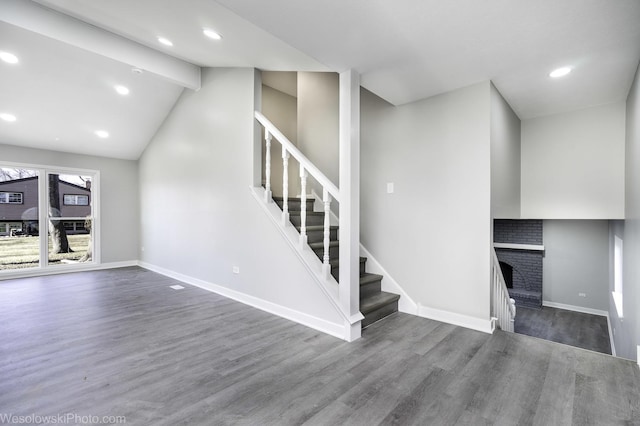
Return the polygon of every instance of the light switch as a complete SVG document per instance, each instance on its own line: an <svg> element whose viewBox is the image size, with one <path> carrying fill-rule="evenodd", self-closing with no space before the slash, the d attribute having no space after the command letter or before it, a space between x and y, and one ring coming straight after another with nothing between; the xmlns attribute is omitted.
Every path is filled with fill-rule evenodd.
<svg viewBox="0 0 640 426"><path fill-rule="evenodd" d="M389 182L388 184L387 182L387 193L389 194L394 193L394 184L393 182Z"/></svg>

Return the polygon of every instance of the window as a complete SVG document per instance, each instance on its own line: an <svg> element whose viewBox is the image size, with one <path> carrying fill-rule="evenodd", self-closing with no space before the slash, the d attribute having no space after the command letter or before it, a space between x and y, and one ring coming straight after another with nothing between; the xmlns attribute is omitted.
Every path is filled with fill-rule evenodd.
<svg viewBox="0 0 640 426"><path fill-rule="evenodd" d="M78 232L83 233L87 232L84 221L80 221L70 222L66 221L62 223L65 229L65 230L71 233Z"/></svg>
<svg viewBox="0 0 640 426"><path fill-rule="evenodd" d="M99 172L91 170L34 166L25 169L23 165L4 163L0 160L0 206L0 236L0 276L5 273L28 273L27 269L73 268L79 269L100 263L100 257L98 211L100 198Z"/></svg>
<svg viewBox="0 0 640 426"><path fill-rule="evenodd" d="M623 318L623 240L617 234L614 238L614 290L612 293L613 298L619 318Z"/></svg>
<svg viewBox="0 0 640 426"><path fill-rule="evenodd" d="M65 194L63 200L64 205L80 205L85 206L89 205L89 197L90 196L86 195Z"/></svg>
<svg viewBox="0 0 640 426"><path fill-rule="evenodd" d="M23 194L19 192L0 192L0 203L5 204L23 204Z"/></svg>

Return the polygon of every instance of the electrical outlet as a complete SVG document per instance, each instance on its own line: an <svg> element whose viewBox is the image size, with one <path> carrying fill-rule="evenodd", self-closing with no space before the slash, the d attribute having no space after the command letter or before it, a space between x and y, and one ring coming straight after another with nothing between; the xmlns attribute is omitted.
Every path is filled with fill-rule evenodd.
<svg viewBox="0 0 640 426"><path fill-rule="evenodd" d="M239 274L240 272L240 268L237 266L233 266L233 273L235 274Z"/></svg>
<svg viewBox="0 0 640 426"><path fill-rule="evenodd" d="M585 297L587 296L586 293L580 292L579 295L581 297Z"/></svg>
<svg viewBox="0 0 640 426"><path fill-rule="evenodd" d="M394 193L394 184L393 182L389 182L388 184L387 182L387 193L389 194Z"/></svg>

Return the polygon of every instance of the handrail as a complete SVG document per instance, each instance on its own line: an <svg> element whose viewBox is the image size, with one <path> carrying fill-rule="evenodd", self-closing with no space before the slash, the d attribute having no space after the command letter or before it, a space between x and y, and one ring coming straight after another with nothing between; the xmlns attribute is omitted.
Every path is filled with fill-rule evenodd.
<svg viewBox="0 0 640 426"><path fill-rule="evenodd" d="M492 248L491 285L491 315L497 318L498 324L502 330L512 332L514 331L514 322L516 314L515 302L510 297L507 289L505 280L501 270L495 249Z"/></svg>
<svg viewBox="0 0 640 426"><path fill-rule="evenodd" d="M264 115L257 111L255 111L255 117L271 135L275 137L283 146L300 164L306 170L310 173L319 184L329 192L336 201L340 202L340 191L309 159L285 136L276 128L274 124L269 121Z"/></svg>

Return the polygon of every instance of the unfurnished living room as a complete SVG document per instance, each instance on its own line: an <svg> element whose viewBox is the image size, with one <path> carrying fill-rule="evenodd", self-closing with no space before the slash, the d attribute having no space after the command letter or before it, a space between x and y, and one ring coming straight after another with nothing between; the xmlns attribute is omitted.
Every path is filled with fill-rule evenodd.
<svg viewBox="0 0 640 426"><path fill-rule="evenodd" d="M636 0L349 1L237 0L0 0L0 424L265 425L640 425L640 71L640 3Z"/></svg>

